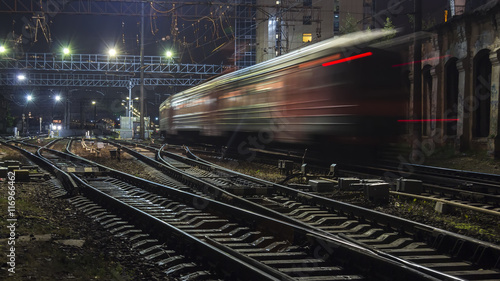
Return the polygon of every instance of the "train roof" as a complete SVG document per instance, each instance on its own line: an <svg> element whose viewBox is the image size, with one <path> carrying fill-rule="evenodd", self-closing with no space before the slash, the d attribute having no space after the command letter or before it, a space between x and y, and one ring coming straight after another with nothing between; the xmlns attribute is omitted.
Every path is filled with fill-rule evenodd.
<svg viewBox="0 0 500 281"><path fill-rule="evenodd" d="M315 59L330 55L337 52L349 52L353 49L359 49L367 46L389 35L393 35L395 31L379 30L374 30L370 31L363 31L352 33L338 37L328 39L294 51L252 66L223 75L173 95L168 98L174 98L182 94L189 95L213 87L257 75L267 72L273 71L291 66Z"/></svg>

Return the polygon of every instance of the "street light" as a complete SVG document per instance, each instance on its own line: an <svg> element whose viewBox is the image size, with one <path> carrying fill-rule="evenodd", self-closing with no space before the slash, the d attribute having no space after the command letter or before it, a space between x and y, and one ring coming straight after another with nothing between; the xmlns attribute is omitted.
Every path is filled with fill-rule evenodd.
<svg viewBox="0 0 500 281"><path fill-rule="evenodd" d="M27 94L29 95L26 95L26 103L23 110L22 117L22 133L25 134L29 132L29 120L31 113L27 116L29 117L27 119L26 116L25 112L29 102L33 100L33 96L31 94Z"/></svg>
<svg viewBox="0 0 500 281"><path fill-rule="evenodd" d="M96 101L92 101L92 105L94 105L94 127L96 127Z"/></svg>
<svg viewBox="0 0 500 281"><path fill-rule="evenodd" d="M115 57L117 53L115 49L114 48L110 48L108 51L108 54L113 57L114 55Z"/></svg>
<svg viewBox="0 0 500 281"><path fill-rule="evenodd" d="M17 78L19 81L24 81L26 78L27 77L23 74L19 74L18 73Z"/></svg>
<svg viewBox="0 0 500 281"><path fill-rule="evenodd" d="M167 63L169 63L170 64L173 60L173 52L171 50L167 50L165 54L165 55L167 59Z"/></svg>
<svg viewBox="0 0 500 281"><path fill-rule="evenodd" d="M2 45L0 45L0 53L5 53L6 52L6 48Z"/></svg>
<svg viewBox="0 0 500 281"><path fill-rule="evenodd" d="M63 53L64 55L68 55L70 53L70 49L68 47L64 47L66 48L63 48Z"/></svg>
<svg viewBox="0 0 500 281"><path fill-rule="evenodd" d="M55 107L60 100L61 102L61 97L60 95L56 95L55 97L54 95L54 102L52 110L52 118L51 122L55 121L54 120L54 115Z"/></svg>

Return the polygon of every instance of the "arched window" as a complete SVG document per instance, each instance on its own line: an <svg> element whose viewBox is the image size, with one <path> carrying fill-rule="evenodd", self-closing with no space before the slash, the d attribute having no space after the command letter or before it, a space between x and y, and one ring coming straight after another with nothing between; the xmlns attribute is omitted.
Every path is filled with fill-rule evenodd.
<svg viewBox="0 0 500 281"><path fill-rule="evenodd" d="M491 63L489 59L490 50L481 50L476 56L474 60L474 93L472 107L472 116L474 117L473 124L473 137L486 137L489 135L490 119L491 89Z"/></svg>
<svg viewBox="0 0 500 281"><path fill-rule="evenodd" d="M445 94L444 109L445 109L443 118L448 119L456 119L458 115L458 85L459 73L457 67L457 58L452 58L446 63L445 68ZM456 136L457 132L457 121L450 121L445 123L446 129L445 127L447 136Z"/></svg>

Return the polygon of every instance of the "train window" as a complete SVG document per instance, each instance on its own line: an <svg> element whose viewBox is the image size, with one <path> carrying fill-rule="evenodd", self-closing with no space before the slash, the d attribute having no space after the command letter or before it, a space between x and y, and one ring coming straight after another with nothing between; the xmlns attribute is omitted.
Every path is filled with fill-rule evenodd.
<svg viewBox="0 0 500 281"><path fill-rule="evenodd" d="M304 43L311 42L312 40L312 33L303 33L303 41Z"/></svg>

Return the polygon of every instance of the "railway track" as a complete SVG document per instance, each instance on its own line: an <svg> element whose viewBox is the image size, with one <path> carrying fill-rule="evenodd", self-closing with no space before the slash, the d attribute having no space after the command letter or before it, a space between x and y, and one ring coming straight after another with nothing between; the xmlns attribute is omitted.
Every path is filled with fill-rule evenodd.
<svg viewBox="0 0 500 281"><path fill-rule="evenodd" d="M393 162L387 164L371 165L347 164L347 163L336 165L336 175L340 177L356 177L360 179L381 179L389 183L396 191L390 191L395 196L402 196L441 203L457 208L466 209L495 216L500 216L500 176L498 175L450 169L405 163L390 164ZM300 163L305 155L300 156L297 152L255 150L256 160L266 166L270 165L277 166L276 158ZM423 191L417 194L397 190L397 185L400 178L422 180ZM308 165L308 169L314 174L326 175L329 171L326 167L331 164L324 163L320 160L315 160L313 155L307 162L311 161L312 165ZM193 151L212 156L218 155L213 151L205 151L201 148ZM296 165L295 169L300 168ZM270 163L269 159L273 159Z"/></svg>
<svg viewBox="0 0 500 281"><path fill-rule="evenodd" d="M74 190L88 198L92 203L78 196L71 200L100 221L113 233L138 239L135 245L160 266L165 266L165 272L186 280L200 278L234 280L399 280L406 278L412 280L439 280L434 277L353 243L265 216L204 197L141 179L68 154L41 147L36 156L28 152L23 152L41 165L47 166L59 177L65 177L64 186L71 185ZM98 169L87 170L90 166Z"/></svg>
<svg viewBox="0 0 500 281"><path fill-rule="evenodd" d="M396 185L397 180L402 177L422 181L423 192L417 195L431 199L436 199L443 202L447 202L458 207L468 208L477 211L487 213L491 215L500 215L500 176L491 174L480 173L426 166L405 164L405 168L395 168L391 166L375 166L343 165L339 170L340 174L346 176L376 177L381 178L394 185ZM406 196L414 196L411 194L406 194Z"/></svg>
<svg viewBox="0 0 500 281"><path fill-rule="evenodd" d="M370 249L396 260L402 261L409 266L424 268L431 274L442 274L447 277L468 280L494 280L500 278L499 266L500 248L496 245L487 243L421 224L343 203L306 192L295 190L236 173L198 159L193 154L188 158L156 149L158 159L164 161L170 173L174 170L182 171L202 182L200 190L204 190L206 195L223 197L224 192L235 192L238 196L224 195L232 198L230 203L257 212L265 212L268 216L320 232L326 235L340 238ZM122 146L123 149L156 167L162 166L150 156L141 156L140 151L148 148L130 144ZM245 197L240 201L234 198ZM149 151L156 151L152 147Z"/></svg>

